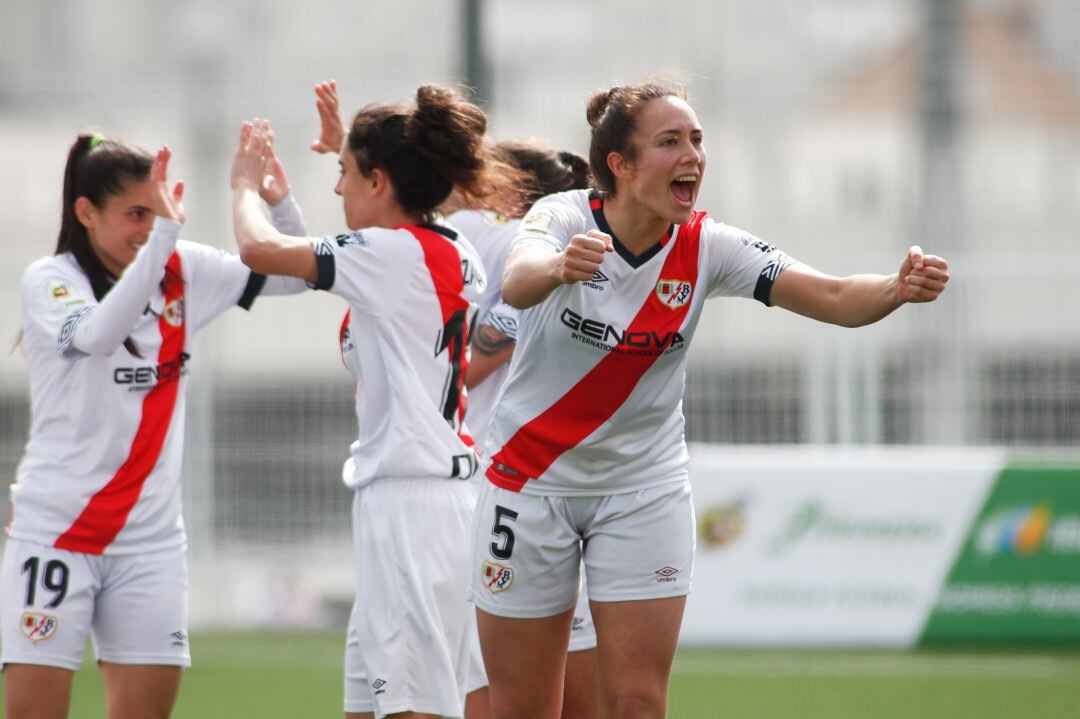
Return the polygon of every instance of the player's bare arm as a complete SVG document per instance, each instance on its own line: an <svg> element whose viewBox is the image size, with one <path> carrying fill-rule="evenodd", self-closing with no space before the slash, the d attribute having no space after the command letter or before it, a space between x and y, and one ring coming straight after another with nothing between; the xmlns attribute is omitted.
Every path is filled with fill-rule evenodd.
<svg viewBox="0 0 1080 719"><path fill-rule="evenodd" d="M513 307L524 309L543 302L557 286L591 279L600 268L606 253L614 251L611 236L593 229L586 234L574 235L563 252L554 252L539 246L529 245L517 248L511 255L504 270L502 290L503 299Z"/></svg>
<svg viewBox="0 0 1080 719"><path fill-rule="evenodd" d="M513 353L516 345L515 340L490 324L480 324L476 329L471 345L472 349L472 356L467 370L466 387L471 389L483 382L489 375L509 360Z"/></svg>
<svg viewBox="0 0 1080 719"><path fill-rule="evenodd" d="M273 155L272 140L267 120L257 120L244 124L231 174L231 183L234 191L233 212L235 233L241 259L249 268L259 273L297 277L313 283L317 278L317 267L313 249L308 238L288 236L278 232L262 213L260 193L271 170L268 166Z"/></svg>
<svg viewBox="0 0 1080 719"><path fill-rule="evenodd" d="M827 275L802 264L795 264L787 268L777 279L772 289L771 298L772 304L820 321L847 327L859 327L877 322L905 303L921 303L935 301L944 290L949 279L948 264L944 259L933 255L925 255L919 247L913 246L905 256L898 273L890 275L861 274L840 278Z"/></svg>

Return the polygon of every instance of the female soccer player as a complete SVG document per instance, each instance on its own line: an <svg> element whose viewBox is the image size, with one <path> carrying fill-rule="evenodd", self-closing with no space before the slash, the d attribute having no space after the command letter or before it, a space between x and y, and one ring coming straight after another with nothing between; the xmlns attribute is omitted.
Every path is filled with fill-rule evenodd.
<svg viewBox="0 0 1080 719"><path fill-rule="evenodd" d="M322 238L291 237L273 230L260 215L256 194L267 144L264 121L238 151L233 172L235 229L242 259L255 271L296 276L347 299L351 307L344 358L360 387L355 400L361 435L351 448L352 464L345 481L355 491L353 512L358 592L346 655L346 716L461 716L469 682L466 671L475 617L468 603L469 536L476 494L468 480L478 468L472 440L464 425L467 340L475 301L484 287L483 269L471 246L452 229L433 223L435 209L456 189L469 198L509 211L518 188L492 159L483 139L487 117L447 86L427 85L418 88L415 105L372 104L356 114L340 157L341 173L335 191L342 196L348 232Z"/></svg>
<svg viewBox="0 0 1080 719"><path fill-rule="evenodd" d="M663 717L666 709L667 682L691 574L694 532L681 404L687 347L708 296L750 297L821 321L853 327L878 321L904 303L933 301L948 281L947 263L912 246L895 274L829 277L795 261L750 234L715 221L694 207L706 165L702 129L680 86L659 81L612 88L593 96L586 111L592 134L589 162L598 191L567 192L540 200L524 218L503 278L503 298L522 309L518 343L488 441L488 480L477 508L474 547L474 597L495 719L557 718L566 641L578 580L579 557L583 557L598 640L601 717Z"/></svg>
<svg viewBox="0 0 1080 719"><path fill-rule="evenodd" d="M482 298L471 345L473 352L466 381L470 393L468 420L479 446L483 446L497 398L506 378L507 366L515 347L519 311L501 299L501 279L513 238L520 225L520 217L506 218L488 210L466 210L456 211L447 218L450 223L464 232L478 252L488 277L488 285ZM496 150L506 162L524 173L525 193L522 199L521 216L542 196L588 187L588 161L574 153L559 152L539 140L513 140L498 143ZM561 719L591 719L597 716L597 697L596 635L589 609L587 592L583 581L573 616L566 664Z"/></svg>
<svg viewBox="0 0 1080 719"><path fill-rule="evenodd" d="M103 677L109 718L168 717L177 694L181 667L190 665L187 637L187 571L179 485L190 347L195 332L234 304L248 309L260 291L294 292L306 289L299 281L255 275L234 256L177 239L184 221L182 182L170 191L165 178L171 150L162 147L156 157L117 140L85 133L72 145L65 169L61 226L55 255L33 262L22 278L22 343L28 360L32 416L30 437L12 489L13 520L4 554L0 603L5 710L8 718L67 716L73 672L80 666L88 634L92 634ZM304 231L298 207L289 199L288 182L275 159L269 163L273 177L260 179L261 195L274 205L275 223L284 230Z"/></svg>

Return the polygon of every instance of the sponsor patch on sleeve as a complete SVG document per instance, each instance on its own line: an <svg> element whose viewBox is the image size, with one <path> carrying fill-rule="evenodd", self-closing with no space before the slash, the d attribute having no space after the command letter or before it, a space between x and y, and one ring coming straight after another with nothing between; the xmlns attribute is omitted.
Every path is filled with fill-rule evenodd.
<svg viewBox="0 0 1080 719"><path fill-rule="evenodd" d="M368 246L369 242L360 231L335 235L334 239L339 247L353 246L356 247Z"/></svg>
<svg viewBox="0 0 1080 719"><path fill-rule="evenodd" d="M47 297L52 307L57 310L64 310L77 305L85 304L85 300L79 295L71 284L65 280L61 279L53 279L48 282L47 289Z"/></svg>

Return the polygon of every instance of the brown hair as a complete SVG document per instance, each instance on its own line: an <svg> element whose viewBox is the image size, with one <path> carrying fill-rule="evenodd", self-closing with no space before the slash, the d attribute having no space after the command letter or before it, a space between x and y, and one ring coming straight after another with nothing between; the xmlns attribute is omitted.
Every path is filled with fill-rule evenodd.
<svg viewBox="0 0 1080 719"><path fill-rule="evenodd" d="M507 215L516 214L520 187L519 174L492 156L492 149L484 139L488 120L482 109L467 100L455 89L445 85L424 85L417 90L415 106L388 104L370 105L357 112L348 136L347 145L362 173L368 177L374 168L381 168L389 175L398 203L405 212L429 219L435 210L456 187L470 203L482 204Z"/></svg>
<svg viewBox="0 0 1080 719"><path fill-rule="evenodd" d="M573 152L559 152L545 142L531 138L525 139L504 141L497 144L496 151L510 165L524 173L521 202L521 214L527 211L537 200L547 195L570 190L588 188L590 179L588 161Z"/></svg>
<svg viewBox="0 0 1080 719"><path fill-rule="evenodd" d="M615 178L606 160L611 152L618 152L633 161L636 152L630 139L636 127L636 120L641 110L649 101L663 97L672 96L687 101L687 93L682 83L674 79L659 77L638 83L613 87L605 91L598 91L589 99L586 109L587 120L592 129L589 157L593 178L598 189L610 194L615 193Z"/></svg>
<svg viewBox="0 0 1080 719"><path fill-rule="evenodd" d="M87 228L77 219L75 205L78 197L85 197L97 208L103 208L110 197L120 194L134 181L143 181L149 178L154 158L142 148L96 134L82 133L70 148L64 174L61 223L55 253L71 252L90 282L95 297L99 302L108 293L117 279L104 265L91 246ZM133 356L143 357L134 342L129 336L123 344ZM166 275L162 286L174 279Z"/></svg>

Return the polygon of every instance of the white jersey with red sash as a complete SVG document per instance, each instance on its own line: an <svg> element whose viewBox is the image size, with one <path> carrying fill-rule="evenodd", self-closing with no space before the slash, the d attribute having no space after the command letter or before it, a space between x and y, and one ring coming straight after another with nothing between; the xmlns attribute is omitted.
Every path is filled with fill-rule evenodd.
<svg viewBox="0 0 1080 719"><path fill-rule="evenodd" d="M185 392L191 358L190 345L195 332L234 304L248 308L262 288L278 293L302 290L285 279L255 275L235 257L206 246L176 240L180 225L158 222L148 244L99 306L85 273L69 252L34 262L23 276L23 346L28 365L32 414L30 437L11 492L14 509L11 537L82 553L119 555L182 546L186 541L181 514L180 472L184 429ZM143 285L129 319L112 328L120 303L104 307L111 297L132 296L129 291L140 281ZM93 326L96 337L112 333L118 338L85 352L80 349L79 332ZM134 342L139 357L120 344L126 335ZM164 253L159 260L146 261L153 252Z"/></svg>
<svg viewBox="0 0 1080 719"><path fill-rule="evenodd" d="M755 298L767 305L773 280L794 260L748 233L713 221L705 212L695 211L686 225L672 226L652 249L633 257L614 236L615 252L608 254L592 280L558 287L544 302L523 312L519 320L518 342L507 382L499 400L486 450L491 459L486 477L497 486L514 491L555 495L594 495L638 490L685 477L687 462L682 405L687 349L707 298L720 295ZM603 198L587 191L572 191L543 198L526 216L515 239L515 247L535 243L561 252L573 236L595 229L612 234L603 214Z"/></svg>
<svg viewBox="0 0 1080 719"><path fill-rule="evenodd" d="M462 210L452 214L447 220L453 227L463 232L477 252L487 275L487 287L479 303L476 326L489 325L512 341L516 341L519 311L501 299L501 277L510 252L513 238L520 224L520 219L506 219L490 211L478 210ZM479 444L483 445L489 429L496 402L508 373L509 363L505 363L494 370L479 384L470 389L468 424Z"/></svg>
<svg viewBox="0 0 1080 719"><path fill-rule="evenodd" d="M335 293L348 301L350 308L340 336L343 360L357 382L356 411L360 430L343 477L347 487L358 488L376 479L470 478L478 468L473 443L465 424L466 398L464 379L468 361L467 340L477 301L485 286L484 270L472 247L456 232L436 224L393 228L373 228L321 238L314 242L319 277L313 287Z"/></svg>

